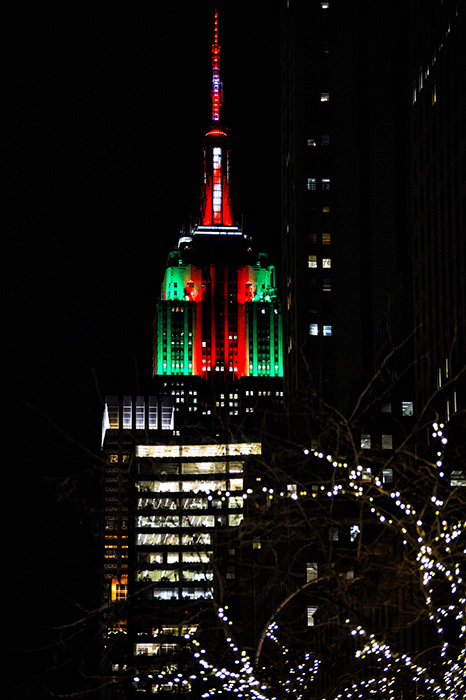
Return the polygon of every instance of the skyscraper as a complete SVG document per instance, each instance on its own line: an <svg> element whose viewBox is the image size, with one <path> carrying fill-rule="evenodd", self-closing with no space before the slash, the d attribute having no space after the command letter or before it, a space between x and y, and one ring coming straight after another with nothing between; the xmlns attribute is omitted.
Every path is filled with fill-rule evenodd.
<svg viewBox="0 0 466 700"><path fill-rule="evenodd" d="M227 129L219 123L223 89L219 74L220 58L216 18L214 43L212 47L212 122L205 135L202 154L203 158L202 201L199 222L185 235L180 236L177 247L169 255L156 312L153 372L158 390L175 396L176 409L190 414L184 420L211 420L238 424L248 418L245 413L253 413L263 379L267 379L267 390L280 400L283 365L281 308L277 293L274 267L268 263L267 254L254 251L250 239L235 222L230 192L230 152Z"/></svg>
<svg viewBox="0 0 466 700"><path fill-rule="evenodd" d="M324 401L350 415L365 387L378 375L377 389L392 405L396 420L408 413L447 420L464 407L464 394L459 377L465 366L464 210L464 96L457 76L464 75L464 13L457 2L407 3L314 3L282 2L282 211L286 395L290 410L300 411L305 403Z"/></svg>
<svg viewBox="0 0 466 700"><path fill-rule="evenodd" d="M406 263L404 164L403 116L400 107L406 94L403 78L402 12L389 4L316 2L282 2L282 212L286 387L288 400L296 406L304 382L307 386L307 395L314 394L330 404L347 410L374 371L373 350L377 312L390 302Z"/></svg>
<svg viewBox="0 0 466 700"><path fill-rule="evenodd" d="M282 322L273 266L268 263L267 254L254 251L252 241L235 222L230 194L229 144L226 129L219 123L222 100L217 13L212 48L212 122L204 136L203 151L202 203L199 221L179 238L176 248L169 253L154 322L153 395L106 398L103 439L104 470L103 557L103 601L105 608L104 693L108 698L126 697L134 692L159 693L190 690L197 680L188 680L189 658L183 648L196 633L207 633L212 644L215 637L215 607L235 600L236 581L241 565L240 550L234 541L243 518L244 495L256 461L265 450L264 435L268 427L268 413L281 413L283 400ZM235 614L241 618L241 606L235 605Z"/></svg>
<svg viewBox="0 0 466 700"><path fill-rule="evenodd" d="M433 419L440 418L447 422L466 408L464 373L466 362L465 220L464 209L466 186L465 160L466 142L465 125L466 103L464 85L466 74L464 39L466 33L464 5L456 2L431 2L427 13L419 2L413 0L409 5L410 49L409 57L410 73L409 141L410 155L409 180L411 199L409 230L412 255L412 283L415 367L415 404L418 410L432 402L432 410L427 414Z"/></svg>
<svg viewBox="0 0 466 700"><path fill-rule="evenodd" d="M448 503L458 502L464 510L465 336L464 230L465 154L465 55L465 6L453 1L356 3L282 0L281 7L282 57L282 206L285 399L298 444L304 445L302 435L315 436L320 456L339 468L350 454L360 495L373 484L386 501L402 494L406 503L422 504L442 489ZM417 607L408 586L395 597L386 571L402 570L399 543L407 544L400 532L385 526L387 512L375 523L370 507L355 527L351 498L339 512L329 487L330 501L323 507L321 522L335 516L328 538L318 537L319 525L312 523L305 537L310 559L325 561L331 578L347 556L352 563L341 605L337 601L338 582L324 587L321 599L315 586L314 614L316 657L332 666L336 658L344 664L344 618L353 616L345 591L359 594L354 609L376 638L392 639L400 654L426 654L436 646L435 632L425 611ZM354 690L357 697L368 697L377 690L362 690L362 684L343 691L345 679L335 664L314 697L345 697ZM318 486L318 467L311 465L301 483L317 491L339 480L330 470ZM448 471L443 463L437 440L445 428L452 444ZM458 515L446 506L443 522L453 529ZM386 550L378 552L369 532L374 525ZM345 670L352 682L358 675L351 652ZM400 691L404 697L418 696L411 679ZM442 660L437 665L439 685L443 682ZM452 624L452 647L457 641L458 632ZM370 566L359 556L365 547ZM432 522L442 516L433 511Z"/></svg>

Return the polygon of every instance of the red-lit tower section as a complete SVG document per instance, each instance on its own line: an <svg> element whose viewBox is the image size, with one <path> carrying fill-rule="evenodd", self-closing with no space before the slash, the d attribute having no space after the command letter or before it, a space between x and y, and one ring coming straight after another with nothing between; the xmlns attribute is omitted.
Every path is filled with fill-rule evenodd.
<svg viewBox="0 0 466 700"><path fill-rule="evenodd" d="M202 226L232 226L234 222L229 190L230 180L229 150L226 129L214 126L206 134L203 152L204 160L204 170L203 197L200 222Z"/></svg>
<svg viewBox="0 0 466 700"><path fill-rule="evenodd" d="M212 46L212 125L206 132L203 153L204 158L203 181L203 193L200 223L204 226L232 226L234 222L229 189L230 181L229 150L226 129L219 125L219 112L223 97L223 86L220 80L220 46L218 42L218 16L216 11L215 16L215 23L214 42Z"/></svg>
<svg viewBox="0 0 466 700"><path fill-rule="evenodd" d="M235 382L244 377L283 377L281 306L277 295L274 266L269 265L265 254L254 252L250 240L235 223L230 195L230 153L226 129L220 125L219 112L223 96L223 89L220 79L220 47L218 41L218 22L216 13L214 42L212 46L212 121L205 134L203 145L203 179L199 222L169 255L156 312L153 372L158 377L197 377L217 384Z"/></svg>
<svg viewBox="0 0 466 700"><path fill-rule="evenodd" d="M244 376L278 377L283 375L281 307L276 292L274 267L267 265L267 258L263 253L255 264L230 264L225 261L207 261L205 265L194 262L199 251L186 249L170 253L162 286L161 297L157 307L155 331L154 375L208 376L210 372L220 373L224 378L238 379ZM230 254L242 252L246 258L251 256L246 250L228 246ZM204 234L208 240L202 243L214 244L209 234Z"/></svg>

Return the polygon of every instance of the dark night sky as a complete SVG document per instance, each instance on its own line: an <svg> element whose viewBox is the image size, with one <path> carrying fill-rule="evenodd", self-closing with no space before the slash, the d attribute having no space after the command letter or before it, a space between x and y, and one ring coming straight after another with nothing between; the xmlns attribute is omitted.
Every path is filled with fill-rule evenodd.
<svg viewBox="0 0 466 700"><path fill-rule="evenodd" d="M14 497L14 525L8 535L12 570L12 604L16 610L11 634L13 658L12 684L18 698L49 696L53 692L69 693L87 688L79 670L85 647L97 634L96 620L87 614L98 603L97 551L97 518L93 472L99 458L102 399L107 393L146 392L150 380L152 319L166 256L184 224L199 211L200 147L203 130L210 121L210 50L213 37L213 2L188 3L155 4L153 11L114 13L80 5L62 12L25 9L8 23L8 90L6 95L8 171L6 256L7 298L7 346L13 366L10 379L13 398L11 451L6 486L7 498ZM260 249L268 250L279 267L279 156L279 38L277 2L218 2L224 102L220 118L231 134L235 213ZM71 622L88 617L86 629L75 637Z"/></svg>

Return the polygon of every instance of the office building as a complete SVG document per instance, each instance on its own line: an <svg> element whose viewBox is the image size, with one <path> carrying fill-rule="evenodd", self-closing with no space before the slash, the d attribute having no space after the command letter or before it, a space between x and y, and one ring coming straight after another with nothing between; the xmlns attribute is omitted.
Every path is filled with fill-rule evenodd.
<svg viewBox="0 0 466 700"><path fill-rule="evenodd" d="M290 412L313 411L324 401L350 415L366 385L378 375L377 390L397 419L409 412L419 416L430 403L436 406L427 415L447 420L464 407L464 391L458 377L465 365L464 206L464 50L464 10L458 2L402 3L282 2L282 200L285 394Z"/></svg>
<svg viewBox="0 0 466 700"><path fill-rule="evenodd" d="M407 501L429 500L435 492L448 493L448 503L464 504L465 349L466 317L464 197L465 191L465 6L457 2L305 2L283 0L281 7L283 309L285 398L290 435L294 431L297 446L306 447L340 469L342 462L358 464L354 483L390 497L401 492ZM315 595L308 646L324 664L314 688L317 697L331 697L346 673L351 682L338 698L353 690L357 697L391 697L389 688L380 688L377 666L366 668L369 685L364 685L351 642L345 641L345 618L356 618L379 639L389 640L398 653L428 655L427 649L437 650L436 634L409 587L399 583L399 599L390 588L390 572L403 570L403 537L373 520L370 508L355 529L351 498L337 510L337 500L331 496L318 524L312 523L307 533L308 559L327 579L327 586L311 584ZM330 468L326 477L313 465L297 473L297 490L334 488L338 480ZM412 674L394 690L406 697L419 697ZM449 453L443 464L437 440L447 434ZM445 522L453 528L457 514L445 508ZM426 462L438 464L439 474L426 469ZM440 670L438 687L445 681Z"/></svg>
<svg viewBox="0 0 466 700"><path fill-rule="evenodd" d="M466 354L465 222L464 207L466 188L466 128L465 124L466 106L465 88L466 66L464 39L466 33L464 4L457 2L431 2L427 13L424 4L414 1L409 4L410 51L409 55L410 97L409 120L409 180L411 200L409 228L412 254L412 282L415 371L415 404L418 409L433 404L427 417L447 422L466 407L464 373Z"/></svg>

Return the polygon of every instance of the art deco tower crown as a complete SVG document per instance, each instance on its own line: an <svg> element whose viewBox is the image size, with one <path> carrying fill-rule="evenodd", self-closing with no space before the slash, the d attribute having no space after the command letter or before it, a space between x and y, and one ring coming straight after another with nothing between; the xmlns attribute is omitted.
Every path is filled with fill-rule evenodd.
<svg viewBox="0 0 466 700"><path fill-rule="evenodd" d="M156 312L153 373L157 375L212 377L230 382L245 376L282 377L282 338L281 311L275 284L275 269L267 263L267 254L254 252L251 241L235 223L230 195L229 147L226 129L220 125L220 108L223 97L223 88L220 78L220 46L218 42L218 17L216 11L214 38L212 49L212 121L205 134L203 146L203 175L200 220L188 234L179 239L177 247L169 255Z"/></svg>

